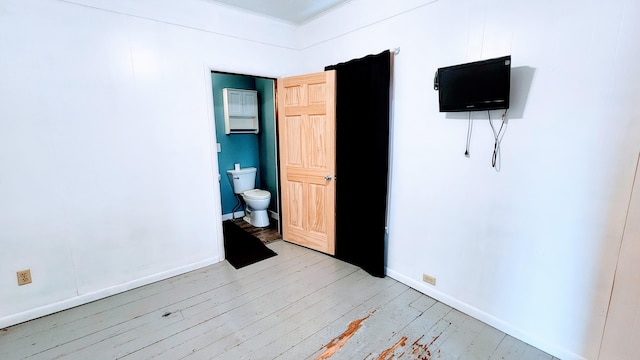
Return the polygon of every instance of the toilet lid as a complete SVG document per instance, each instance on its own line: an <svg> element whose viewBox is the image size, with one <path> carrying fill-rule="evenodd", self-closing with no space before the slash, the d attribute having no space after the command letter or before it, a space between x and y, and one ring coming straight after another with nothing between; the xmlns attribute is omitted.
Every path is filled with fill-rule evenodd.
<svg viewBox="0 0 640 360"><path fill-rule="evenodd" d="M265 199L269 197L270 197L270 192L264 190L258 189L252 189L254 190L250 190L243 192L243 194L246 198L253 199Z"/></svg>

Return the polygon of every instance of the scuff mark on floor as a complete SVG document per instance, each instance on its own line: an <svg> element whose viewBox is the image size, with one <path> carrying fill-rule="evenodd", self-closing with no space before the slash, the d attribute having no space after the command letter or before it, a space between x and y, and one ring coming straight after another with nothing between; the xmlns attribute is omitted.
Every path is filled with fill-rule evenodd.
<svg viewBox="0 0 640 360"><path fill-rule="evenodd" d="M417 339L412 345L412 350L413 348L412 354L417 356L417 359L424 360L428 360L432 359L432 354L430 348L431 344L432 346L442 334L436 336L427 344L421 344L420 341L424 336L424 335ZM438 357L440 357L440 351L438 348Z"/></svg>
<svg viewBox="0 0 640 360"><path fill-rule="evenodd" d="M351 322L343 333L337 337L333 339L325 346L327 349L314 360L325 360L331 357L350 340L361 327L363 322L371 316L376 311L374 310L365 317Z"/></svg>
<svg viewBox="0 0 640 360"><path fill-rule="evenodd" d="M427 344L420 343L425 335L422 335L411 344L411 351L409 354L411 358L417 360L432 360L434 355L429 348L438 340L441 334L436 336ZM395 353L397 349L406 346L408 338L404 336L391 347L383 351L375 360L392 360L396 358L396 354ZM408 354L405 350L397 355L398 360ZM440 349L437 349L437 358L441 358Z"/></svg>
<svg viewBox="0 0 640 360"><path fill-rule="evenodd" d="M393 353L396 349L397 348L402 346L403 347L406 345L407 337L403 337L391 347L388 349L384 351L378 356L378 360L389 360L393 359L393 355L389 358L386 357ZM400 355L401 357L404 353Z"/></svg>

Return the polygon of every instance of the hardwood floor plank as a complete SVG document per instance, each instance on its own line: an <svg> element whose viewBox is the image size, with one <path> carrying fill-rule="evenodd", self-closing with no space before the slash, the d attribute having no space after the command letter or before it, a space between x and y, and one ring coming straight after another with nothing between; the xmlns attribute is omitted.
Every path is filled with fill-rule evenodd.
<svg viewBox="0 0 640 360"><path fill-rule="evenodd" d="M343 348L347 354L354 354L350 359L358 358L356 354L367 354L373 358L398 356L404 353L412 353L426 356L429 349L423 350L424 343L432 345L452 323L447 318L452 312L452 307L436 302L425 311L417 311L412 317L400 322L396 321L399 312L404 312L401 304L395 304L384 311L375 314L365 330L358 333L354 340L358 341Z"/></svg>
<svg viewBox="0 0 640 360"><path fill-rule="evenodd" d="M447 360L455 360L459 358L470 344L477 338L480 333L487 325L471 317L463 315L462 321L452 334L437 348L437 353L438 359ZM454 309L453 311L458 311Z"/></svg>
<svg viewBox="0 0 640 360"><path fill-rule="evenodd" d="M20 347L23 346L15 343L21 339L27 339L24 343L37 342L39 338L44 337L52 330L64 325L83 320L88 317L126 304L141 299L166 291L170 291L173 287L169 282L143 286L129 291L126 297L115 295L108 298L111 301L96 301L36 319L12 326L8 330L3 333L3 339L6 339L7 344L15 344ZM0 359L7 348L0 348Z"/></svg>
<svg viewBox="0 0 640 360"><path fill-rule="evenodd" d="M414 301L408 306L410 306L419 311L423 312L425 311L434 305L437 301L434 299L430 297L426 296L420 296Z"/></svg>
<svg viewBox="0 0 640 360"><path fill-rule="evenodd" d="M321 253L280 240L266 244L279 255L236 270L226 261L77 307L11 327L0 333L0 358L13 360L90 359L185 359L189 360L290 359L476 359L559 360L390 278L373 277L357 267Z"/></svg>
<svg viewBox="0 0 640 360"><path fill-rule="evenodd" d="M274 241L283 239L281 235L277 229L277 222L272 220L269 226L261 228L255 227L241 218L232 220L232 221L243 229L247 232L255 236L260 239L263 243L267 244Z"/></svg>
<svg viewBox="0 0 640 360"><path fill-rule="evenodd" d="M385 284L382 288L379 281L359 293L366 301L355 307L349 300L359 296L351 291L344 297L330 299L331 303L328 311L310 311L304 316L303 320L297 323L289 322L278 328L276 333L269 337L270 342L261 349L266 353L273 354L275 358L289 359L294 358L303 359L322 347L330 338L336 323L349 314L356 316L362 313L367 313L379 302L385 302L401 294L407 289L393 283ZM350 286L348 290L356 290Z"/></svg>
<svg viewBox="0 0 640 360"><path fill-rule="evenodd" d="M373 311L408 291L407 287L394 282L384 283L384 279L379 279L374 287L379 292L362 302L363 298L354 293L352 298L338 299L335 307L328 312L300 325L295 331L285 334L276 342L269 345L269 353L278 355L273 359L304 359L313 354L322 352L327 344L340 333L344 332L350 322L367 316Z"/></svg>
<svg viewBox="0 0 640 360"><path fill-rule="evenodd" d="M279 335L273 330L282 330L285 322L294 326L306 320L311 313L323 313L331 309L334 303L334 299L342 294L347 284L352 284L362 291L366 289L367 284L364 278L366 275L359 271L355 271L342 278L318 290L311 291L298 301L291 303L284 307L262 318L257 322L238 331L236 334L244 340L229 344L228 349L235 348L251 338L252 346L257 346L261 343L265 345L268 343L269 333ZM268 297L265 301L269 301Z"/></svg>
<svg viewBox="0 0 640 360"><path fill-rule="evenodd" d="M249 277L234 280L210 291L203 292L200 290L198 294L176 303L163 310L161 315L168 314L180 314L180 323L155 322L152 327L144 320L151 319L158 319L158 313L149 313L144 316L140 316L141 322L132 322L130 327L125 331L118 333L109 333L106 341L102 341L106 336L91 336L94 342L92 348L82 347L75 350L81 356L87 356L86 352L98 350L105 354L114 354L121 358L129 354L145 348L151 344L155 344L171 335L175 335L181 332L184 328L195 327L199 329L204 320L222 316L231 307L238 307L243 305L252 298L262 295L262 288L272 291L268 287L269 281L277 281L281 277L287 276L285 271L279 271L277 275L267 276L267 273L263 273L259 276ZM307 265L295 257L295 261L288 261L282 262L282 268L275 267L279 270L289 269L294 271ZM321 263L327 261L326 257L309 254L308 261ZM228 266L229 270L235 273L235 269ZM140 329L145 331L136 331Z"/></svg>
<svg viewBox="0 0 640 360"><path fill-rule="evenodd" d="M432 326L430 321L424 321L421 316L400 332L407 341L407 348L401 350L414 355L418 358L422 358L441 357L441 345L449 340L449 339L460 327L464 321L465 315L451 308L447 313Z"/></svg>
<svg viewBox="0 0 640 360"><path fill-rule="evenodd" d="M302 270L296 271L282 272L287 279L276 286L266 287L261 290L255 289L240 301L235 301L222 304L224 311L215 317L206 314L198 313L189 315L185 314L187 319L211 319L206 321L201 321L188 329L172 337L166 349L157 354L152 355L162 359L177 359L187 355L200 356L198 352L212 343L212 339L216 339L216 344L229 334L233 333L286 306L293 302L297 301L306 294L307 281L315 286L335 281L357 270L354 266L337 263L330 258L322 256L323 261L309 264L314 266L308 266Z"/></svg>
<svg viewBox="0 0 640 360"><path fill-rule="evenodd" d="M118 338L129 336L132 330L145 325L147 320L161 318L157 314L175 313L179 311L174 304L166 303L173 297L167 297L162 293L155 297L149 297L128 303L126 313L117 307L85 318L81 321L70 324L71 329L67 330L67 326L59 327L57 333L63 334L65 337L47 337L38 345L45 348L41 351L42 356L51 358L74 351L79 351L94 344L103 351L104 343L116 343ZM174 284L172 294L179 294L181 300L179 305L188 308L194 308L206 301L211 301L208 293L214 290L221 289L221 294L234 294L238 291L227 291L230 286L235 286L238 280L245 278L242 274L247 272L239 272L226 263L222 263L209 271L194 274L199 280L191 281L178 285ZM275 267L281 274L287 269L296 269L295 264L299 263L299 266L306 266L297 255L282 262L281 268ZM263 273L263 277L248 277L257 283L270 277ZM318 254L310 254L309 257L324 262L326 258ZM86 330L87 326L92 327L91 331ZM50 345L58 343L55 349ZM127 327L117 326L126 323ZM207 286L203 287L203 281ZM272 277L277 279L278 275Z"/></svg>
<svg viewBox="0 0 640 360"><path fill-rule="evenodd" d="M301 325L310 323L319 317L326 316L327 312L334 310L337 300L349 296L354 292L364 294L371 288L371 277L363 271L356 271L348 276L308 295L303 299L263 319L262 324L253 325L238 333L242 340L225 347L226 352L222 355L226 358L240 358L254 356L258 357L271 344L275 342L280 338L298 329Z"/></svg>
<svg viewBox="0 0 640 360"><path fill-rule="evenodd" d="M28 336L15 340L10 344L16 348L12 352L13 356L21 357L30 354L46 353L46 351L91 335L106 329L118 329L118 326L126 323L130 320L150 311L156 310L152 304L147 306L150 296L133 301L129 301L125 303L127 311L126 315L119 307L114 307L96 313L88 312L84 307L71 309L66 312L78 320L69 322L65 322L61 325L57 326L53 323L50 332L41 332L32 336ZM55 335L51 336L52 330ZM73 313L81 313L76 315Z"/></svg>
<svg viewBox="0 0 640 360"><path fill-rule="evenodd" d="M203 294L202 286L192 281L177 286L173 284L171 288L174 291L166 293L161 292L154 295L132 301L126 302L126 311L121 307L114 307L110 309L89 315L74 322L56 327L56 336L46 336L41 338L37 345L42 356L53 358L68 352L85 348L122 334L126 334L132 328L143 326L168 312L172 312L167 301L177 294L183 299L191 300L196 299ZM193 275L201 275L207 278L212 277L218 281L211 280L209 285L216 289L229 281L222 275L231 276L233 269L220 267L215 271L202 272ZM33 344L29 350L26 345L22 350L36 352ZM127 297L130 293L125 293L119 297Z"/></svg>
<svg viewBox="0 0 640 360"><path fill-rule="evenodd" d="M552 360L551 356L543 352L508 335L503 338L503 339L497 348L495 352L491 355L490 359L536 360Z"/></svg>
<svg viewBox="0 0 640 360"><path fill-rule="evenodd" d="M216 332L217 339L221 340L226 337L231 333L235 333L247 326L251 326L262 318L278 311L293 301L298 301L300 298L290 293L291 289L282 289L283 291L262 299L258 299L252 312L247 312L247 309L240 310L235 314L229 316L231 323L225 323L224 328ZM208 354L214 346L217 352L224 350L224 346L219 346L225 342L217 341L215 345L206 345L197 351L190 354L190 359L209 359ZM351 268L346 268L341 271L340 276L344 276L355 271ZM293 284L293 286L299 286L302 284ZM209 339L211 334L205 334Z"/></svg>
<svg viewBox="0 0 640 360"><path fill-rule="evenodd" d="M160 311L164 304L165 295L178 290L183 298L189 296L192 292L188 290L194 280L188 282L179 286L174 285L182 279L188 278L183 275L141 287L94 302L90 303L15 326L4 335L10 347L2 348L2 352L12 351L11 346L15 347L14 356L20 356L24 353L38 353L99 332L124 323L150 312ZM227 267L220 267L214 268L208 267L190 273L191 278L222 279L233 271ZM159 305L154 306L153 300L154 296L161 299ZM217 283L211 283L209 279L209 286L214 287L221 285ZM121 307L127 307L127 312L123 313ZM56 336L51 336L51 331L55 331ZM222 269L226 274L218 274Z"/></svg>
<svg viewBox="0 0 640 360"><path fill-rule="evenodd" d="M367 315L367 319L363 322L361 328L355 331L351 339L342 346L342 348L336 351L336 355L346 358L343 354L367 354L371 352L370 346L374 346L378 349L383 349L388 348L387 344L394 335L421 315L420 311L409 306L413 302L423 295L413 289L409 289L391 301L373 310ZM359 319L345 319L350 321L344 327L342 331L347 330L349 325L354 321ZM326 347L321 352L314 354L314 358L324 352L328 348ZM342 332L336 332L333 338L340 336Z"/></svg>
<svg viewBox="0 0 640 360"><path fill-rule="evenodd" d="M483 360L490 359L491 356L495 351L502 340L506 335L502 332L490 326L486 325L480 332L476 338L467 347L459 357L460 360Z"/></svg>

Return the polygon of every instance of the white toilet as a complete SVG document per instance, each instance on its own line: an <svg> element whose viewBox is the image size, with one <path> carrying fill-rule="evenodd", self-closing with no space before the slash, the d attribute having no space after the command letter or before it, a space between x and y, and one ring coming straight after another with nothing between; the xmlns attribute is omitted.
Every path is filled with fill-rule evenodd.
<svg viewBox="0 0 640 360"><path fill-rule="evenodd" d="M270 203L271 195L268 191L255 188L257 168L253 167L248 167L235 170L226 170L235 195L241 195L245 203L245 215L244 220L256 227L265 227L269 226L269 218L267 210Z"/></svg>

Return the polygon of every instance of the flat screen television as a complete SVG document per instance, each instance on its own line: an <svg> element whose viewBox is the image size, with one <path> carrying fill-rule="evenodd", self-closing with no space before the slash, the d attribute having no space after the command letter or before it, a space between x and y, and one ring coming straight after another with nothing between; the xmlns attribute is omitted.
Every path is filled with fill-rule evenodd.
<svg viewBox="0 0 640 360"><path fill-rule="evenodd" d="M438 68L434 81L434 89L439 91L439 112L454 112L488 110L509 109L510 91L511 55L501 57L456 65Z"/></svg>

